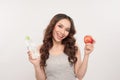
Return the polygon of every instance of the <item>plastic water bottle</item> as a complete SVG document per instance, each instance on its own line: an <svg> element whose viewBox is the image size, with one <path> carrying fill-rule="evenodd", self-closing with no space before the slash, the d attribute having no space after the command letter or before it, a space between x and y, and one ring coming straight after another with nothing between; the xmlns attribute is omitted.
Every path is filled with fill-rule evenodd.
<svg viewBox="0 0 120 80"><path fill-rule="evenodd" d="M27 44L27 49L32 52L32 59L35 59L39 57L40 56L35 43L33 42L29 36L26 36L25 40L26 46Z"/></svg>

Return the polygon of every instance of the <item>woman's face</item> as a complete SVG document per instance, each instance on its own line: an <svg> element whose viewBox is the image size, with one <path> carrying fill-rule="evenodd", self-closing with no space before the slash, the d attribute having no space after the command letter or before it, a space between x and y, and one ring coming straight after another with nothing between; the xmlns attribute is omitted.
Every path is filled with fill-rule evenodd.
<svg viewBox="0 0 120 80"><path fill-rule="evenodd" d="M61 20L57 22L53 30L53 38L56 42L60 42L65 38L67 37L70 31L70 29L71 25L69 20L67 19L61 19Z"/></svg>

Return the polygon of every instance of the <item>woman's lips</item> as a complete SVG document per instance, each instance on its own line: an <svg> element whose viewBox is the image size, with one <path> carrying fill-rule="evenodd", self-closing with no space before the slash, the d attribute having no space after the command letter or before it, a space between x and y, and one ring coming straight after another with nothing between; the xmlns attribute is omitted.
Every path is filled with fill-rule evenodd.
<svg viewBox="0 0 120 80"><path fill-rule="evenodd" d="M57 38L60 40L62 40L64 37L65 36L59 35L57 32Z"/></svg>

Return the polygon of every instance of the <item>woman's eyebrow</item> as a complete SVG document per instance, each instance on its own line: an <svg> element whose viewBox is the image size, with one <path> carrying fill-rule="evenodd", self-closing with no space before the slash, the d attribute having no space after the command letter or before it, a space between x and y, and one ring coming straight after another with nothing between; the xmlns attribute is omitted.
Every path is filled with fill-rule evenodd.
<svg viewBox="0 0 120 80"><path fill-rule="evenodd" d="M62 26L65 27L62 23L58 23ZM65 28L69 29L71 28L67 27Z"/></svg>
<svg viewBox="0 0 120 80"><path fill-rule="evenodd" d="M61 23L58 23L63 26L65 26Z"/></svg>

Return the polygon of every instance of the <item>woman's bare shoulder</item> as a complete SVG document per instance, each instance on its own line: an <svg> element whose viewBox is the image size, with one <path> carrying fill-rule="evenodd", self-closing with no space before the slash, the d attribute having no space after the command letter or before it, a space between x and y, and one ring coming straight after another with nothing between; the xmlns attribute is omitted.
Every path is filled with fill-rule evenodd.
<svg viewBox="0 0 120 80"><path fill-rule="evenodd" d="M79 47L79 45L76 41L75 46Z"/></svg>
<svg viewBox="0 0 120 80"><path fill-rule="evenodd" d="M40 49L42 45L43 44L39 44L38 43L37 48L39 51Z"/></svg>
<svg viewBox="0 0 120 80"><path fill-rule="evenodd" d="M81 52L80 54L81 50L80 52L80 47L78 43L75 43L75 46L77 46L77 50L78 49L76 53L77 56L80 56Z"/></svg>

